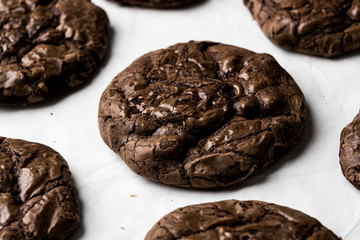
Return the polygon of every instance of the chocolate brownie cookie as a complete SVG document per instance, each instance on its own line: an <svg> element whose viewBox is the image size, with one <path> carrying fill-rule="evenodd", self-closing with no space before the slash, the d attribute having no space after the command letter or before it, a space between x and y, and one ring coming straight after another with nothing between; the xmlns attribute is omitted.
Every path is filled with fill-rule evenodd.
<svg viewBox="0 0 360 240"><path fill-rule="evenodd" d="M18 0L14 1L0 0L0 105L30 104L54 98L88 81L90 77L104 57L107 47L107 43L109 22L104 11L86 0L55 0L51 1L29 0Z"/></svg>
<svg viewBox="0 0 360 240"><path fill-rule="evenodd" d="M128 5L132 5L144 7L159 8L170 8L182 6L188 4L192 2L198 1L200 0L113 0L122 4Z"/></svg>
<svg viewBox="0 0 360 240"><path fill-rule="evenodd" d="M354 186L360 190L360 113L358 113L352 122L347 125L341 132L340 145L340 152L339 152L341 168L344 175Z"/></svg>
<svg viewBox="0 0 360 240"><path fill-rule="evenodd" d="M360 48L360 0L255 0L244 0L245 5L247 6L265 34L272 42L281 47L292 50L304 53L328 57L337 56Z"/></svg>
<svg viewBox="0 0 360 240"><path fill-rule="evenodd" d="M26 141L0 137L0 239L22 239L26 240L39 239L54 239L58 240L67 238L70 235L79 227L80 222L78 196L66 161L56 152L52 149L41 144Z"/></svg>
<svg viewBox="0 0 360 240"><path fill-rule="evenodd" d="M161 239L165 240L180 239L200 239L217 240L248 239L265 240L272 239L283 240L288 239L315 240L340 240L336 235L326 228L317 220L299 211L282 206L258 201L245 201L227 200L218 202L193 205L178 209L168 214L158 221L148 233L144 240L150 240Z"/></svg>
<svg viewBox="0 0 360 240"><path fill-rule="evenodd" d="M121 157L134 172L150 179L172 185L186 187L205 188L225 186L237 183L262 170L297 143L303 130L306 113L304 97L298 86L288 73L269 54L258 54L238 47L212 42L187 42L149 53L139 58L114 78L101 97L98 116L101 135L106 144Z"/></svg>

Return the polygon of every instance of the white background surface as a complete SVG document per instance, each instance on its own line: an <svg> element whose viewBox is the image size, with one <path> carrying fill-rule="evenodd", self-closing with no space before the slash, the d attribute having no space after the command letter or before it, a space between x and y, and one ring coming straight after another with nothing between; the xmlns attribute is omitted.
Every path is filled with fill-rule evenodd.
<svg viewBox="0 0 360 240"><path fill-rule="evenodd" d="M356 190L342 175L338 157L340 132L355 116L360 106L360 51L337 59L327 59L285 51L272 44L264 35L241 0L209 0L193 7L175 10L160 10L125 7L106 0L92 0L106 11L109 17L112 29L110 50L107 59L90 84L61 99L48 103L25 107L0 107L0 135L43 143L57 150L68 162L77 186L82 204L82 226L71 239L97 240L102 239L143 239L148 231L162 216L179 207L192 204L229 199L266 201L295 208L316 218L324 225L346 240L360 240L360 191ZM239 46L258 52L266 52L272 54L285 69L293 76L305 95L309 111L305 132L299 145L281 160L270 167L264 172L238 185L229 188L213 190L191 190L167 186L149 181L131 172L121 159L107 147L100 137L97 125L98 102L103 91L115 75L142 54L180 42L185 42L190 40L210 40Z"/></svg>

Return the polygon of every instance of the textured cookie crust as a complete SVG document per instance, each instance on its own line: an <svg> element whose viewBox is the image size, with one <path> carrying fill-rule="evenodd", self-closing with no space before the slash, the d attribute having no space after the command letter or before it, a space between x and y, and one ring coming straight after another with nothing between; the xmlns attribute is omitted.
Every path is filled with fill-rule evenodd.
<svg viewBox="0 0 360 240"><path fill-rule="evenodd" d="M0 105L30 104L54 98L86 82L104 57L107 47L107 43L109 22L104 11L86 0L55 0L51 1L45 0L0 0Z"/></svg>
<svg viewBox="0 0 360 240"><path fill-rule="evenodd" d="M22 239L26 240L41 239L54 239L58 240L67 238L80 226L79 207L77 193L71 177L66 161L56 152L52 149L41 144L18 140L0 137L0 239Z"/></svg>
<svg viewBox="0 0 360 240"><path fill-rule="evenodd" d="M360 48L360 0L261 0L244 0L245 5L247 6L265 34L272 42L281 47L292 50L304 53L328 57L337 56L354 50Z"/></svg>
<svg viewBox="0 0 360 240"><path fill-rule="evenodd" d="M197 0L112 0L120 3L122 3L120 4L139 6L143 7L158 8L170 8L182 6L188 4L192 2L199 1Z"/></svg>
<svg viewBox="0 0 360 240"><path fill-rule="evenodd" d="M360 190L360 113L358 113L352 122L347 125L342 131L340 139L340 152L339 154L342 171L344 175L354 186Z"/></svg>
<svg viewBox="0 0 360 240"><path fill-rule="evenodd" d="M245 201L227 200L225 201L195 205L180 208L166 215L158 222L154 225L145 238L145 240L153 240L157 239L168 240L173 240L178 239L185 240L189 239L194 240L200 239L215 240L229 240L242 239L271 240L269 239L284 240L294 239L303 240L340 240L332 232L323 226L315 219L299 211L273 204L257 201Z"/></svg>
<svg viewBox="0 0 360 240"><path fill-rule="evenodd" d="M114 78L101 97L98 116L101 135L107 145L121 157L134 172L147 178L167 184L185 187L207 188L225 186L240 182L256 172L261 171L279 156L297 143L303 130L306 113L304 97L294 80L276 61L271 55L259 54L233 46L210 42L190 42L175 45L168 48L151 52L139 58Z"/></svg>

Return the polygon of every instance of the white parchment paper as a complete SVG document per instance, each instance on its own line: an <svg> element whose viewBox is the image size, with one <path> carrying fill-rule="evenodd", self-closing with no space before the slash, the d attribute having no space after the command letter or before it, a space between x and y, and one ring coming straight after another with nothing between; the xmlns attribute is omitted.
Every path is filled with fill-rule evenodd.
<svg viewBox="0 0 360 240"><path fill-rule="evenodd" d="M199 203L229 199L267 201L297 209L314 217L345 240L360 240L360 191L355 189L342 175L338 157L340 133L344 126L354 118L360 107L360 51L335 59L327 59L285 51L272 44L264 35L241 0L210 0L192 7L173 10L160 10L125 7L107 0L92 0L107 12L111 23L111 44L107 59L90 84L61 99L47 103L24 107L0 107L0 135L43 143L55 149L67 160L78 188L82 206L82 226L71 239L75 240L124 239L143 239L148 231L162 216L179 207ZM271 166L264 172L238 185L229 188L213 190L195 190L183 189L152 182L134 174L123 162L120 158L105 145L100 136L97 124L97 113L100 96L113 77L138 57L150 51L188 40L210 40L239 46L258 52L271 53L283 67L293 76L305 95L309 111L306 129L299 145L281 160Z"/></svg>

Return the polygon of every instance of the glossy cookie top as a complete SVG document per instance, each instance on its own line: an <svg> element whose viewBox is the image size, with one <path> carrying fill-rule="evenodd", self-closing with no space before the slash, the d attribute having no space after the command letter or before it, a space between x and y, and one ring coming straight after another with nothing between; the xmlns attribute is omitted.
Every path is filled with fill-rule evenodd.
<svg viewBox="0 0 360 240"><path fill-rule="evenodd" d="M79 203L76 190L72 180L70 171L66 162L59 154L52 149L44 145L20 140L0 137L0 239L65 239L70 235L79 227L80 223Z"/></svg>
<svg viewBox="0 0 360 240"><path fill-rule="evenodd" d="M212 42L189 42L177 44L168 48L151 52L139 58L114 78L102 95L99 108L99 126L102 138L111 149L120 155L133 171L147 178L167 184L184 187L205 188L227 186L240 182L264 168L297 143L303 130L306 113L304 97L298 86L288 73L269 54L258 54L238 47Z"/></svg>
<svg viewBox="0 0 360 240"><path fill-rule="evenodd" d="M346 126L342 131L340 141L340 162L343 174L356 188L360 189L360 114L357 114L353 121Z"/></svg>
<svg viewBox="0 0 360 240"><path fill-rule="evenodd" d="M246 239L267 240L271 239L282 240L294 239L309 240L340 240L332 232L323 226L315 219L299 211L278 205L257 201L247 201L227 200L225 201L193 205L177 209L160 219L146 235L145 240L154 240L159 239L168 240L172 239L195 240L205 239L212 240L225 240Z"/></svg>
<svg viewBox="0 0 360 240"><path fill-rule="evenodd" d="M360 0L280 0L276 1L272 0L244 0L245 5L247 6L267 37L278 46L288 49L304 53L328 57L337 56L360 48Z"/></svg>
<svg viewBox="0 0 360 240"><path fill-rule="evenodd" d="M57 0L51 1L29 0L0 0L0 105L28 104L43 101L57 97L88 81L91 75L104 57L107 47L108 29L109 23L105 12L87 0Z"/></svg>

